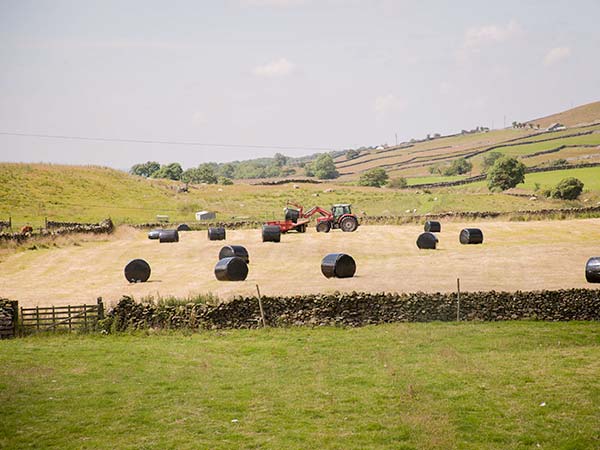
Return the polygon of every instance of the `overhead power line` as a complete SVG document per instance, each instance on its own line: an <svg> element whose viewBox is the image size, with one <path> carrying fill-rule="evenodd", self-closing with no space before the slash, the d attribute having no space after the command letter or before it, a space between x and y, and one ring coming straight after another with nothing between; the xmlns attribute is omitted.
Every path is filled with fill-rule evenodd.
<svg viewBox="0 0 600 450"><path fill-rule="evenodd" d="M246 148L267 149L290 150L305 150L328 151L335 149L332 147L290 146L276 145L262 145L240 144L206 143L178 141L169 141L142 139L127 139L115 138L56 135L28 133L6 132L0 131L0 135L26 137L54 139L67 140L126 143L145 144L173 145L184 146L222 147L223 148Z"/></svg>

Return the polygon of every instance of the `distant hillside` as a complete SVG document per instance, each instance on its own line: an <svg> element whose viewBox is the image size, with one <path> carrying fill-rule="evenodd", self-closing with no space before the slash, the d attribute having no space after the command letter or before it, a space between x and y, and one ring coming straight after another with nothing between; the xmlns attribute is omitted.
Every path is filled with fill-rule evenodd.
<svg viewBox="0 0 600 450"><path fill-rule="evenodd" d="M407 177L409 184L415 184L456 179L456 173L452 177L444 176L445 169L456 159L465 158L472 163L473 169L463 176L480 174L483 169L483 161L486 154L493 151L521 158L527 166L541 166L551 164L555 161L566 161L570 164L600 161L600 154L597 148L600 144L600 101L575 108L571 110L529 122L525 126L500 130L475 130L451 136L436 136L424 140L407 142L400 145L363 151L349 158L344 154L335 159L336 167L340 174L340 181L356 181L365 171L375 168L384 168L390 177ZM567 125L567 129L554 132L545 132L546 127L557 122Z"/></svg>
<svg viewBox="0 0 600 450"><path fill-rule="evenodd" d="M528 121L527 123L538 124L543 128L546 128L554 123L560 123L569 127L577 125L593 123L600 121L600 101L595 102L579 106L559 113Z"/></svg>

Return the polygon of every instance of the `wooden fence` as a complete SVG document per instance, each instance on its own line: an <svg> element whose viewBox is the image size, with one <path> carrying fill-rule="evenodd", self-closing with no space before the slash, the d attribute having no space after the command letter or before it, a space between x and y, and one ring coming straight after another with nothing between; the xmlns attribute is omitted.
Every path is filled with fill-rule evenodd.
<svg viewBox="0 0 600 450"><path fill-rule="evenodd" d="M93 329L98 321L104 318L104 307L102 299L98 298L97 304L93 305L74 305L42 307L24 308L20 308L20 315L19 319L21 332L26 334L33 332L60 330L89 330Z"/></svg>

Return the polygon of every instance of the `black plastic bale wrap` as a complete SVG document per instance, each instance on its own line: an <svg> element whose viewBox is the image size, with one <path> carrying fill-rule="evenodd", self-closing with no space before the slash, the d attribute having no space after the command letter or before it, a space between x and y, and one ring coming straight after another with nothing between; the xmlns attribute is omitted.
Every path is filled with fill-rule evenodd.
<svg viewBox="0 0 600 450"><path fill-rule="evenodd" d="M420 234L416 242L417 247L420 249L436 249L437 244L439 239L433 234L429 232L425 232Z"/></svg>
<svg viewBox="0 0 600 450"><path fill-rule="evenodd" d="M159 242L162 243L168 243L179 242L179 234L177 230L162 230L159 234Z"/></svg>
<svg viewBox="0 0 600 450"><path fill-rule="evenodd" d="M214 271L217 280L222 281L244 281L248 274L248 265L242 258L234 256L226 258L220 259L216 265Z"/></svg>
<svg viewBox="0 0 600 450"><path fill-rule="evenodd" d="M208 236L209 240L225 240L226 238L226 231L224 227L209 227L208 230Z"/></svg>
<svg viewBox="0 0 600 450"><path fill-rule="evenodd" d="M600 257L592 257L587 261L585 275L586 273L586 278L587 282L592 283L600 283Z"/></svg>
<svg viewBox="0 0 600 450"><path fill-rule="evenodd" d="M140 282L146 282L149 278L151 273L151 269L149 264L145 260L141 259L133 259L125 266L124 271L125 278L131 283Z"/></svg>
<svg viewBox="0 0 600 450"><path fill-rule="evenodd" d="M278 225L263 225L262 230L262 242L280 242L281 236L281 231Z"/></svg>
<svg viewBox="0 0 600 450"><path fill-rule="evenodd" d="M156 229L158 230L152 230L149 232L148 233L148 239L155 240L159 239L160 232L164 230Z"/></svg>
<svg viewBox="0 0 600 450"><path fill-rule="evenodd" d="M483 244L483 234L481 230L476 228L466 228L461 230L459 238L461 244Z"/></svg>
<svg viewBox="0 0 600 450"><path fill-rule="evenodd" d="M184 224L180 224L177 228L177 231L191 231L191 229L187 224L183 223Z"/></svg>
<svg viewBox="0 0 600 450"><path fill-rule="evenodd" d="M222 247L219 253L219 260L226 258L233 257L238 257L244 260L248 265L249 261L249 255L247 250L245 247L238 245L230 245Z"/></svg>
<svg viewBox="0 0 600 450"><path fill-rule="evenodd" d="M288 208L286 207L284 211L285 211L285 218L286 222L288 220L294 222L292 223L296 223L300 215L300 211L296 209L292 208Z"/></svg>
<svg viewBox="0 0 600 450"><path fill-rule="evenodd" d="M321 270L324 276L328 278L349 278L354 276L356 269L356 264L353 258L349 255L342 253L333 253L325 256L321 262Z"/></svg>
<svg viewBox="0 0 600 450"><path fill-rule="evenodd" d="M427 232L441 232L441 226L440 222L436 221L426 221L424 225L424 231Z"/></svg>

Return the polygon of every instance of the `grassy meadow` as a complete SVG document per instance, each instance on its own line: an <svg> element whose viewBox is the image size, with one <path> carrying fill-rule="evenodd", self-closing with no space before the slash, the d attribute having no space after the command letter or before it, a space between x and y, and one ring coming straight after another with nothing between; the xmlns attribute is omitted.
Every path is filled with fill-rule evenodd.
<svg viewBox="0 0 600 450"><path fill-rule="evenodd" d="M0 342L0 401L3 406L0 434L0 448L92 449L241 448L301 449L315 446L334 449L395 448L527 449L532 448L577 449L597 448L600 442L600 388L596 380L599 370L600 325L596 323L505 322L501 323L464 323L394 324L353 329L326 328L302 328L167 334L75 335L40 336Z"/></svg>
<svg viewBox="0 0 600 450"><path fill-rule="evenodd" d="M525 198L490 193L483 183L428 191L396 190L385 188L372 188L332 183L312 184L300 184L296 190L293 184L274 186L257 186L238 184L230 186L208 185L192 185L188 193L177 193L178 183L165 180L148 180L108 168L29 164L0 164L0 221L12 216L14 228L27 224L42 226L45 218L62 221L96 222L110 216L117 224L154 222L157 214L168 214L172 222L194 221L194 212L202 210L216 211L218 220L253 219L262 220L282 218L286 201L294 201L308 207L318 205L328 208L333 203L352 203L357 214L380 215L401 215L415 212L419 214L454 211L494 210L507 212L526 209L557 208L580 203L541 199L534 203ZM595 169L584 169L591 179L600 172ZM596 183L590 182L587 189L595 189Z"/></svg>

